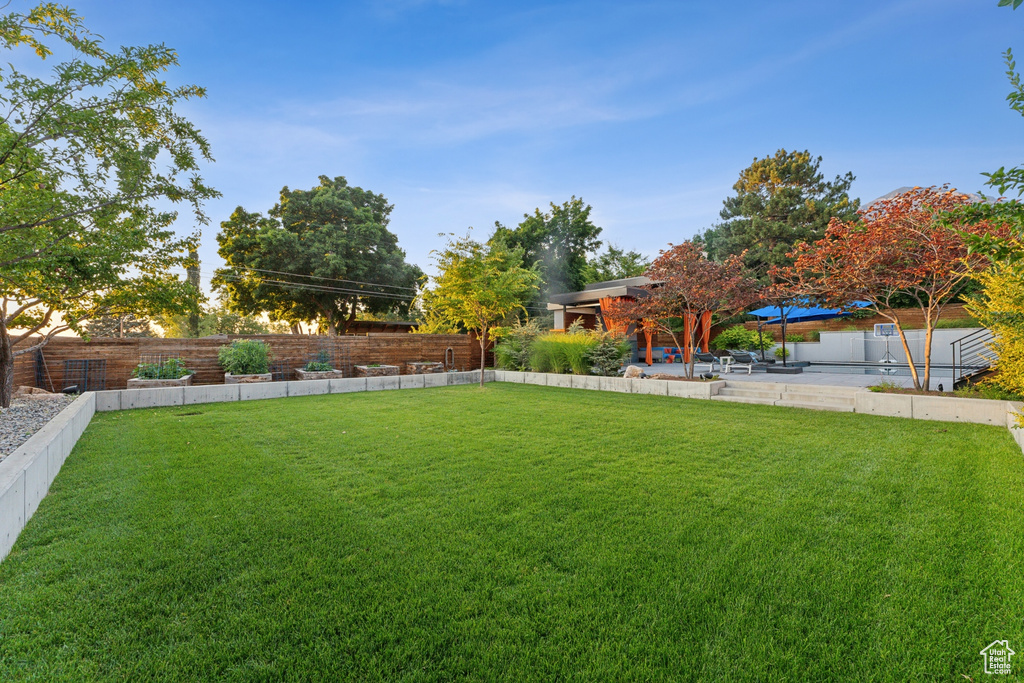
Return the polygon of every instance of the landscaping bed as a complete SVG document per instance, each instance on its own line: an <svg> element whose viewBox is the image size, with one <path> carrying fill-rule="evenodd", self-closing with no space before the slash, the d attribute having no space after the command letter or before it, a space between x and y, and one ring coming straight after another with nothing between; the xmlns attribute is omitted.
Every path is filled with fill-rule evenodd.
<svg viewBox="0 0 1024 683"><path fill-rule="evenodd" d="M0 679L336 680L904 680L984 678L979 651L995 639L1024 640L1024 539L1018 529L1024 494L1020 451L1003 428L501 383L414 391L360 393L97 414L0 570ZM308 429L312 412L329 428Z"/></svg>
<svg viewBox="0 0 1024 683"><path fill-rule="evenodd" d="M74 400L75 396L60 394L30 394L28 397L14 398L10 408L0 411L0 461L12 453Z"/></svg>

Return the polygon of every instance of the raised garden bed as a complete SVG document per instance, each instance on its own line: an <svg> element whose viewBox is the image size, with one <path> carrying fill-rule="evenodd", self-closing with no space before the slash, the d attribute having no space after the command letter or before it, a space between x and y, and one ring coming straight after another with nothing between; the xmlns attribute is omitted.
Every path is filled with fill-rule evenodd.
<svg viewBox="0 0 1024 683"><path fill-rule="evenodd" d="M409 374L436 374L444 372L444 366L442 362L427 362L422 361L418 362L410 362L406 363L409 370Z"/></svg>
<svg viewBox="0 0 1024 683"><path fill-rule="evenodd" d="M336 379L343 377L343 372L340 370L314 371L308 371L300 368L295 370L296 378L301 381Z"/></svg>
<svg viewBox="0 0 1024 683"><path fill-rule="evenodd" d="M147 379L131 378L127 380L127 389L133 389L162 388L172 387L192 386L193 374L191 374L175 379Z"/></svg>
<svg viewBox="0 0 1024 683"><path fill-rule="evenodd" d="M356 365L355 369L357 377L369 377L396 376L400 374L400 367L393 365Z"/></svg>
<svg viewBox="0 0 1024 683"><path fill-rule="evenodd" d="M225 373L225 384L236 384L249 383L268 382L272 381L272 373L258 374L233 375L230 373Z"/></svg>

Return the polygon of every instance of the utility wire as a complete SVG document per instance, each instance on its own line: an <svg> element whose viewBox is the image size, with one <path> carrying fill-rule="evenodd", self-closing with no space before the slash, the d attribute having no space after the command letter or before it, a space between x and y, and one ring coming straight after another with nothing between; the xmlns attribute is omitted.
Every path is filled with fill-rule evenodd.
<svg viewBox="0 0 1024 683"><path fill-rule="evenodd" d="M248 266L230 267L230 269L235 271L242 270L271 274L338 282L368 286L379 287L412 291L417 291L416 288L401 286L344 279L280 271L256 268Z"/></svg>

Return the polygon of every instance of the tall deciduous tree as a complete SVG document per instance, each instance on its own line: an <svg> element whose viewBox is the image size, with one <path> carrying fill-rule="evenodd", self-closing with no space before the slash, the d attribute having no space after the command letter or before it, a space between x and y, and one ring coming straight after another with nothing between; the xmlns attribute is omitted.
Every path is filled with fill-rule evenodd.
<svg viewBox="0 0 1024 683"><path fill-rule="evenodd" d="M190 205L200 223L206 222L201 205L218 193L206 186L197 172L201 161L210 160L209 145L197 129L174 110L181 102L205 95L199 86L169 87L163 73L177 64L177 54L166 46L126 47L109 53L72 10L48 2L24 14L12 13L0 17L0 45L9 50L32 49L41 59L49 56L54 42L72 50L72 58L55 66L48 78L27 75L10 66L0 69L0 281L0 407L10 404L15 357L41 347L55 334L68 328L80 332L84 321L106 315L146 315L191 309L197 302L168 270L184 265L184 255L195 239L178 239L170 228L177 213L154 208L157 201Z"/></svg>
<svg viewBox="0 0 1024 683"><path fill-rule="evenodd" d="M850 199L849 193L854 177L851 172L827 182L819 169L822 157L813 158L808 151L799 152L780 149L772 156L754 160L750 167L743 170L733 188L737 194L726 199L720 215L723 221L708 230L700 237L710 258L721 261L729 256L744 254L744 265L764 281L770 267L790 265L791 261L787 255L798 243L813 241L822 237L831 219L850 220L856 218L859 201Z"/></svg>
<svg viewBox="0 0 1024 683"><path fill-rule="evenodd" d="M613 302L605 313L612 319L640 321L652 330L669 334L677 347L697 348L697 324L690 324L686 344L681 343L676 320L688 318L696 323L706 312L715 315L736 313L758 300L758 283L746 273L742 260L742 254L730 256L720 263L708 259L703 253L701 245L688 241L661 252L646 273L655 283L644 287L650 295L635 300L623 299ZM686 378L693 378L695 358L692 354L686 368Z"/></svg>
<svg viewBox="0 0 1024 683"><path fill-rule="evenodd" d="M454 327L459 327L477 335L481 355L480 382L483 387L487 344L491 328L501 324L511 313L524 308L524 304L536 290L540 278L535 268L524 268L521 249L510 249L504 242L494 241L484 244L467 237L449 239L445 249L433 252L438 274L429 280L429 284L422 292L421 304L429 319L436 323L446 323Z"/></svg>
<svg viewBox="0 0 1024 683"><path fill-rule="evenodd" d="M584 269L584 284L642 276L651 264L650 259L635 251L626 251L610 243L604 252L589 260Z"/></svg>
<svg viewBox="0 0 1024 683"><path fill-rule="evenodd" d="M603 230L591 222L590 215L592 208L581 199L574 197L560 205L551 203L549 212L543 212L538 208L531 214L524 215L524 219L514 230L497 223L492 240L501 241L510 248L522 250L524 264L531 268L536 265L543 284L531 303L544 304L549 294L581 290L587 282L586 273L588 255L597 251L602 244L598 237Z"/></svg>
<svg viewBox="0 0 1024 683"><path fill-rule="evenodd" d="M868 301L875 312L894 323L907 358L915 389L929 389L932 335L944 308L963 288L973 276L990 265L987 256L969 253L963 237L964 233L997 234L1003 231L984 221L971 224L945 221L944 213L971 203L970 196L949 189L915 188L902 194L876 202L863 212L862 221L832 221L824 238L812 244L802 244L793 252L794 266L773 271L785 289L797 295L809 297L835 307L843 307L856 300ZM922 312L925 332L923 379L908 344L900 311L894 304L909 297Z"/></svg>
<svg viewBox="0 0 1024 683"><path fill-rule="evenodd" d="M222 223L217 239L227 267L217 271L213 285L227 293L231 308L246 314L268 313L273 320L283 320L293 325L302 322L314 322L327 334L343 334L360 311L373 313L408 312L422 271L406 262L396 236L387 228L392 207L382 195L349 185L344 177L320 176L320 184L308 191L282 189L279 202L266 217L238 207L229 220Z"/></svg>

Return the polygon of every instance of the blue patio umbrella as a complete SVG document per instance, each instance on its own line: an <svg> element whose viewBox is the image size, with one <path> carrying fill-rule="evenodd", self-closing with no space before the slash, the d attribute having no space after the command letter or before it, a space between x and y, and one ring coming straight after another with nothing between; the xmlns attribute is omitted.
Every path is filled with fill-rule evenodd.
<svg viewBox="0 0 1024 683"><path fill-rule="evenodd" d="M749 311L747 315L753 315L759 318L758 324L759 332L763 324L776 324L781 323L783 327L783 349L785 349L785 325L790 322L801 322L825 320L847 315L843 308L824 308L812 305L806 300L798 300L797 302L787 305L772 305ZM856 301L851 303L849 307L863 308L872 305L868 301ZM786 355L782 355L783 365L787 365ZM760 318L770 318L766 321L761 321ZM762 343L762 361L764 352Z"/></svg>
<svg viewBox="0 0 1024 683"><path fill-rule="evenodd" d="M764 323L770 324L781 323L783 315L787 322L814 321L825 320L846 315L844 309L836 308L825 308L813 306L804 301L799 305L795 304L787 305L772 305L749 311L747 315L753 315L759 318L771 318ZM860 308L871 306L870 302L862 301L854 301L849 306Z"/></svg>

